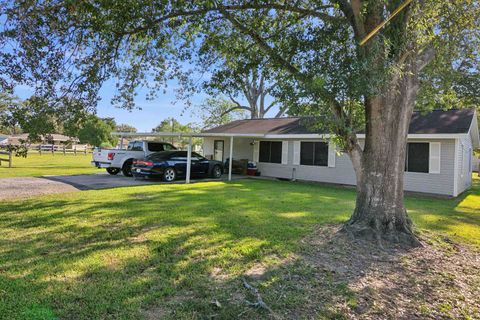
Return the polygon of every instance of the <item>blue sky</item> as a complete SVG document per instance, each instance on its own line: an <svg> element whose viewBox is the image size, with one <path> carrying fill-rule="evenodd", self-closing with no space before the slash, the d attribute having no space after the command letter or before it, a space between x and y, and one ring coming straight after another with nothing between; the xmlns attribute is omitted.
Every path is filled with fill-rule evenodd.
<svg viewBox="0 0 480 320"><path fill-rule="evenodd" d="M130 111L114 107L110 102L115 93L115 81L108 81L103 86L100 92L101 100L98 105L97 110L98 117L113 117L118 124L125 123L136 127L139 132L149 132L163 120L170 117L174 117L180 122L185 124L191 122L200 123L199 118L194 116L190 109L183 112L185 108L185 103L176 99L174 89L177 83L172 81L167 88L165 94L161 93L155 100L147 100L146 95L147 91L144 89L139 89L135 101L138 106L142 110L134 110ZM29 98L34 91L26 86L18 86L15 91L16 95L22 99ZM192 98L193 103L198 104L202 102L206 95L199 94Z"/></svg>
<svg viewBox="0 0 480 320"><path fill-rule="evenodd" d="M146 100L147 89L139 89L135 101L137 105L141 110L137 109L130 111L123 109L114 107L111 103L111 99L115 94L115 82L112 79L103 85L100 93L101 100L98 105L96 114L100 117L113 117L118 124L128 124L134 126L140 132L149 132L163 120L167 118L173 117L183 124L192 123L201 124L201 120L197 116L192 113L193 106L189 109L185 109L186 105L184 101L177 101L175 94L175 89L177 85L176 81L171 81L166 89L166 93L161 92L154 100ZM20 99L25 99L31 96L33 92L31 88L22 85L16 87L15 93ZM198 94L191 98L193 105L198 105L208 96L205 94ZM275 107L266 116L271 117L275 115L279 108ZM237 99L243 103L245 103L244 99Z"/></svg>

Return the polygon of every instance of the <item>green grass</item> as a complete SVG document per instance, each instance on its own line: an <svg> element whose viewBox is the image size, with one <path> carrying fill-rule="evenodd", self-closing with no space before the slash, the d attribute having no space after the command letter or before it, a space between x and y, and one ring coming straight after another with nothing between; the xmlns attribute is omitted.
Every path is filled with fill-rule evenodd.
<svg viewBox="0 0 480 320"><path fill-rule="evenodd" d="M298 251L301 239L310 233L315 225L345 222L353 210L355 193L352 189L297 183L250 180L240 180L229 183L221 182L198 183L189 185L153 185L47 196L26 200L0 203L0 319L138 319L144 316L143 310L148 310L159 318L166 315L172 318L202 319L214 314L218 318L236 318L246 307L232 295L232 290L242 290L239 278L256 263L261 262L267 267L277 265ZM465 243L480 246L480 181L476 180L474 188L458 199L407 198L407 204L411 215L419 229L454 238ZM301 308L302 299L285 289L289 298L281 304L283 308ZM212 303L216 298L222 304L220 309ZM174 315L165 312L174 310Z"/></svg>
<svg viewBox="0 0 480 320"><path fill-rule="evenodd" d="M51 175L64 175L87 174L99 172L99 170L91 166L90 162L92 158L91 154L66 155L60 154L44 154L40 155L36 152L30 152L27 158L19 157L13 157L13 168L8 168L7 162L2 162L0 169L0 178L13 177L38 176Z"/></svg>

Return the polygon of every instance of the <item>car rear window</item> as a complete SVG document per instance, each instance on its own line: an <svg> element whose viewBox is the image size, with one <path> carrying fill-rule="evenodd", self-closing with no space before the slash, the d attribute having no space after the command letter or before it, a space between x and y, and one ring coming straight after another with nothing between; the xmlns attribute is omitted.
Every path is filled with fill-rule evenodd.
<svg viewBox="0 0 480 320"><path fill-rule="evenodd" d="M163 151L159 152L156 152L151 154L146 157L149 160L165 160L170 159L170 157L176 152L168 151Z"/></svg>

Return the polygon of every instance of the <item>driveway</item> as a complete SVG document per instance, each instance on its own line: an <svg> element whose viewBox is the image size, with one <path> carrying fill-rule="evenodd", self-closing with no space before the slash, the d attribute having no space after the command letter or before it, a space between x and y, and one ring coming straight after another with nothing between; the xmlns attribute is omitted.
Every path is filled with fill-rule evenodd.
<svg viewBox="0 0 480 320"><path fill-rule="evenodd" d="M135 179L121 175L113 176L106 174L86 174L82 175L58 176L30 177L6 178L0 179L0 200L32 197L37 195L54 194L79 191L84 190L93 190L142 185L155 184L159 184L166 183L159 180L151 180ZM197 182L212 181L218 181L218 179L198 179L191 182L199 181ZM233 175L233 179L245 178L243 176L239 176ZM184 183L184 180L179 180L174 183ZM226 177L226 174L222 179L223 181Z"/></svg>
<svg viewBox="0 0 480 320"><path fill-rule="evenodd" d="M82 175L60 176L45 176L41 179L49 180L55 182L66 184L74 187L79 190L93 190L132 186L148 184L154 184L163 183L159 180L151 180L135 179L131 177L126 177L120 174L120 175L113 176L108 174L102 174L86 174Z"/></svg>
<svg viewBox="0 0 480 320"><path fill-rule="evenodd" d="M79 190L73 186L63 183L41 178L29 177L18 177L14 178L6 178L0 179L0 200L20 198L26 198L39 195L61 193L77 191Z"/></svg>

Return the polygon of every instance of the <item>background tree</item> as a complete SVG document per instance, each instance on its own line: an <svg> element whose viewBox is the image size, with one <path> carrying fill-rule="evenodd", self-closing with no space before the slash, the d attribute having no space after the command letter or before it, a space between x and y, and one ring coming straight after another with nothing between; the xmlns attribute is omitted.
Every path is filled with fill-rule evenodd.
<svg viewBox="0 0 480 320"><path fill-rule="evenodd" d="M120 124L116 126L115 131L119 132L123 132L136 133L137 131L138 130L134 127L130 125L126 124Z"/></svg>
<svg viewBox="0 0 480 320"><path fill-rule="evenodd" d="M360 42L402 4L402 0L340 0L281 2L263 0L243 3L215 0L153 2L144 0L96 3L60 1L33 3L21 1L2 1L0 7L6 22L0 37L0 43L6 46L12 43L14 52L4 49L0 56L0 85L7 87L20 82L34 85L37 96L50 99L63 92L84 98L87 104L95 104L100 85L108 78L118 79L118 93L113 101L127 108L134 107L133 99L139 86L148 86L155 92L170 79L182 74L180 61L195 60L201 46L225 30L236 30L231 33L249 45L244 48L249 52L261 52L275 72L275 82L290 102L298 101L298 112L322 116L323 123L336 137L336 141L351 159L357 179L357 197L355 210L345 228L350 234L376 240L380 243L382 239L410 244L417 244L403 201L403 182L406 140L410 119L419 93L435 87L432 81L444 73L446 64L454 65L458 61L475 61L479 43L479 5L472 0L433 1L414 1L363 46ZM360 129L365 129L365 148L361 147L355 133Z"/></svg>
<svg viewBox="0 0 480 320"><path fill-rule="evenodd" d="M199 128L194 124L190 123L186 124L182 124L173 117L162 120L161 123L152 129L152 132L185 133L200 132ZM182 150L186 150L189 140L188 138L172 137L165 137L160 140L166 140L170 141L173 145ZM201 147L202 143L201 139L197 138L192 138L192 145L196 146L196 148Z"/></svg>
<svg viewBox="0 0 480 320"><path fill-rule="evenodd" d="M113 137L111 134L115 129L115 123L110 119L101 119L94 115L90 115L78 131L78 137L81 143L89 144L93 146L106 148L116 146L118 139L117 137Z"/></svg>
<svg viewBox="0 0 480 320"><path fill-rule="evenodd" d="M220 111L225 114L243 111L252 119L266 117L267 113L271 117L279 117L284 115L286 110L279 102L275 95L276 91L275 75L279 71L270 65L268 59L261 50L256 47L237 30L230 28L220 28L208 35L201 44L197 58L189 61L196 65L198 74L206 74L210 76L202 77L203 81L197 81L191 77L182 77L182 92L188 95L199 91L208 93L212 98L220 96L229 98L231 105L228 109L221 109L224 104L214 104L208 109L221 116ZM213 111L213 106L220 107Z"/></svg>
<svg viewBox="0 0 480 320"><path fill-rule="evenodd" d="M231 122L235 120L243 119L247 118L248 114L245 110L239 110L235 108L235 104L230 100L221 96L217 98L210 97L204 100L202 104L197 106L193 113L201 119L202 129L206 129L214 127L225 124Z"/></svg>
<svg viewBox="0 0 480 320"><path fill-rule="evenodd" d="M11 135L22 133L22 131L20 127L16 116L16 112L20 107L22 103L18 98L10 94L0 92L0 133Z"/></svg>

